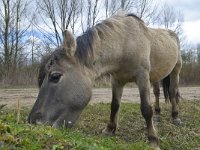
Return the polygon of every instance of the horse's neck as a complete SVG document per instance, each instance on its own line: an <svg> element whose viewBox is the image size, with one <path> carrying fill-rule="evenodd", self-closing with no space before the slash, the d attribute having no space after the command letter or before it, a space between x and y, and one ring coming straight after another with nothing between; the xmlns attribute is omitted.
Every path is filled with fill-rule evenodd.
<svg viewBox="0 0 200 150"><path fill-rule="evenodd" d="M111 74L116 70L118 59L120 56L123 44L123 37L119 37L119 36L123 36L114 31L112 34L112 36L108 35L106 37L106 35L100 38L101 37L96 37L94 41L91 43L90 44L89 48L93 47L92 48L92 50L86 50L86 59L84 58L80 58L79 56L80 61L84 67L85 67L93 73L93 78L98 78L102 76L107 74Z"/></svg>
<svg viewBox="0 0 200 150"><path fill-rule="evenodd" d="M117 69L116 68L117 64L115 64L116 59L115 58L115 54L112 47L110 43L106 45L107 42L101 42L101 44L97 43L97 45L95 45L96 49L94 51L94 57L91 68L90 69L92 70L93 74L93 76L95 79L108 74L112 74L113 71Z"/></svg>

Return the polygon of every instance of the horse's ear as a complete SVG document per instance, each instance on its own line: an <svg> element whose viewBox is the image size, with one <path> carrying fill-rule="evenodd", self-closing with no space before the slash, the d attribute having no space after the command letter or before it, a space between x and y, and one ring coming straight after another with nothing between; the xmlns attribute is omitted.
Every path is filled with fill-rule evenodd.
<svg viewBox="0 0 200 150"><path fill-rule="evenodd" d="M66 51L66 54L72 56L73 56L76 50L76 41L71 33L67 30L64 31L63 43L63 47Z"/></svg>

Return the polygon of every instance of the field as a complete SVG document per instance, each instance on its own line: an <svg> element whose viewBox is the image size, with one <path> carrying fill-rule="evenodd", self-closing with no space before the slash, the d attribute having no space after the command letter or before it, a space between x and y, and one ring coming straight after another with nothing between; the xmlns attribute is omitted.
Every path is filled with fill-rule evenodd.
<svg viewBox="0 0 200 150"><path fill-rule="evenodd" d="M32 105L37 95L37 89L0 89L0 105L5 104L8 105L0 109L0 149L54 149L52 150L61 149L81 149L85 150L92 149L90 150L119 149L133 149L137 150L144 149L149 150L147 139L145 135L145 123L143 118L141 115L139 107L139 103L131 103L134 102L139 102L139 96L137 88L128 88L124 90L123 101L120 112L119 126L115 136L111 137L104 136L101 132L108 122L110 109L110 105L107 103L110 99L111 91L108 89L93 89L94 94L91 102L84 111L76 125L71 129L54 129L48 126L38 126L27 124L26 119ZM156 128L160 139L160 145L161 149L182 150L191 150L189 149L199 150L200 148L200 88L196 87L190 87L186 88L181 88L181 92L184 99L179 105L180 113L180 118L184 121L182 125L177 127L171 123L170 114L170 105L162 103L162 119L160 123L155 123ZM15 106L19 101L19 106ZM163 97L160 98L163 102Z"/></svg>

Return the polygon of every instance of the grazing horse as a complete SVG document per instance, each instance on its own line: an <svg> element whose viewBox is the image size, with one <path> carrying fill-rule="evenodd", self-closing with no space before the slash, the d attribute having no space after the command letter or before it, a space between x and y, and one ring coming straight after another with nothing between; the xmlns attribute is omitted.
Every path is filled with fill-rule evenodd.
<svg viewBox="0 0 200 150"><path fill-rule="evenodd" d="M169 97L172 104L172 116L173 120L180 121L176 104L176 96L178 92L179 75L182 65L179 42L177 35L173 32L169 30L159 29L155 29L147 27L144 22L134 15L130 14L129 15L121 14L109 18L89 29L75 40L71 33L66 31L62 46L56 49L41 65L39 78L40 90L36 101L29 115L28 120L30 123L41 124L47 123L55 127L65 126L70 127L75 123L82 111L91 99L92 84L95 79L108 74L112 75L112 96L110 120L103 132L107 134L114 134L117 126L118 117L118 113L124 85L129 82L136 82L139 89L141 104L141 112L146 122L148 139L150 143L155 149L159 149L158 140L152 119L153 111L150 100L150 83L156 84L161 80L168 76L170 77L169 93Z"/></svg>

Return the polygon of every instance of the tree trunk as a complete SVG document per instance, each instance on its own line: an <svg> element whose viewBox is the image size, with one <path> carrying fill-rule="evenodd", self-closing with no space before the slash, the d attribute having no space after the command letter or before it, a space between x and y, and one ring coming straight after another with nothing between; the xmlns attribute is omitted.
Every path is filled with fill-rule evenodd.
<svg viewBox="0 0 200 150"><path fill-rule="evenodd" d="M9 72L10 64L10 53L8 37L9 35L9 30L10 14L10 2L9 0L5 0L3 1L5 13L5 19L4 17L5 25L4 40L4 67L6 74Z"/></svg>

